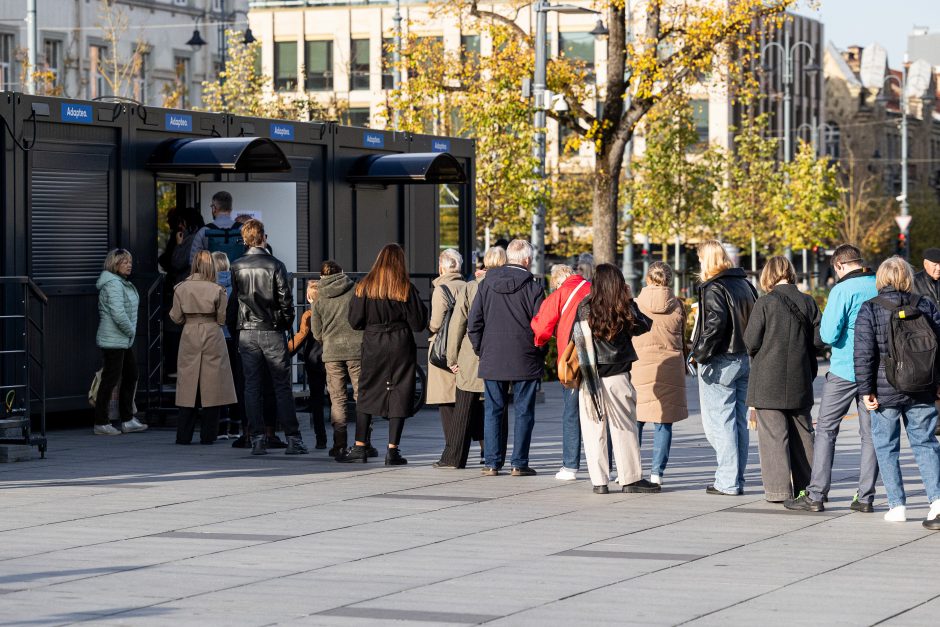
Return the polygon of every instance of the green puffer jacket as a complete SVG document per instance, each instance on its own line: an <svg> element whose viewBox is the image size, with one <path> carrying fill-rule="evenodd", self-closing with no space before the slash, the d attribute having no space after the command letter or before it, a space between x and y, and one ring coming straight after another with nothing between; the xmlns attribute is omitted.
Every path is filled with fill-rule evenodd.
<svg viewBox="0 0 940 627"><path fill-rule="evenodd" d="M98 309L99 321L96 337L97 346L104 349L127 349L133 345L136 333L138 316L139 300L138 292L131 282L114 273L103 271L97 281L96 286L99 291Z"/></svg>
<svg viewBox="0 0 940 627"><path fill-rule="evenodd" d="M323 347L323 354L322 358L324 362L352 361L361 359L361 348L363 332L352 329L348 321L349 304L353 295L355 283L344 273L340 273L323 277L319 281L319 297L312 308L311 331L315 339L321 342Z"/></svg>

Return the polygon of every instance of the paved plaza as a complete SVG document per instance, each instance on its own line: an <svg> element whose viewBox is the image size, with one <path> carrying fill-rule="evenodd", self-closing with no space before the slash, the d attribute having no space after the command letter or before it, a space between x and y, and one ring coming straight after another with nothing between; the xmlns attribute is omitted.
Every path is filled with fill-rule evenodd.
<svg viewBox="0 0 940 627"><path fill-rule="evenodd" d="M175 446L169 429L115 437L92 436L89 429L52 432L47 460L0 465L0 623L7 625L54 625L84 622L102 625L405 625L596 625L755 625L937 625L940 612L940 535L921 528L927 505L910 453L902 454L910 495L908 524L884 523L885 500L881 486L874 516L849 511L856 476L857 419L847 420L840 441L832 497L825 514L792 513L762 500L754 437L744 497L706 496L714 456L702 433L693 380L688 393L696 413L678 426L662 494L594 496L586 472L573 484L553 480L560 461L560 387L547 384L545 404L539 404L532 456L538 477L481 477L474 450L472 469L433 470L443 440L436 411L426 410L407 423L403 443L409 466L388 468L380 463L340 465L318 450L300 458L274 454L259 458L220 442L213 446ZM374 441L384 441L384 421L379 422ZM651 442L642 451L648 464Z"/></svg>

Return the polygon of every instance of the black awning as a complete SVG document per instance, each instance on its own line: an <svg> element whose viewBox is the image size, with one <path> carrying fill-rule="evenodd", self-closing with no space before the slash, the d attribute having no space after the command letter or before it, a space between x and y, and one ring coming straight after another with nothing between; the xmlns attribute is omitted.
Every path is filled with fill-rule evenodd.
<svg viewBox="0 0 940 627"><path fill-rule="evenodd" d="M393 184L422 184L467 183L466 174L458 160L448 153L411 153L403 154L369 155L359 158L353 165L347 179L350 183Z"/></svg>
<svg viewBox="0 0 940 627"><path fill-rule="evenodd" d="M291 165L278 144L267 138L247 137L235 138L183 138L166 140L158 146L147 162L147 168L155 171L189 173L193 174L235 172L246 173L279 172L290 171Z"/></svg>

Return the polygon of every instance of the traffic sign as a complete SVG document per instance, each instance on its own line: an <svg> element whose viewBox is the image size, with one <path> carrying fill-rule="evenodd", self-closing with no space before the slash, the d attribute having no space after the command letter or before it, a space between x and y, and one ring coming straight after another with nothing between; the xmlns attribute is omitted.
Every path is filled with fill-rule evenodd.
<svg viewBox="0 0 940 627"><path fill-rule="evenodd" d="M901 232L906 232L909 225L913 217L909 215L899 215L894 218Z"/></svg>

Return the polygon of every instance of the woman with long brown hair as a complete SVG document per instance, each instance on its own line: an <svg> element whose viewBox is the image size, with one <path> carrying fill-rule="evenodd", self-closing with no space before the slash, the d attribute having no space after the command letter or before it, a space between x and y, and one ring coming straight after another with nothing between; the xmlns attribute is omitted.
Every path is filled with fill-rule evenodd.
<svg viewBox="0 0 940 627"><path fill-rule="evenodd" d="M400 465L408 463L398 449L405 418L412 416L416 379L416 348L413 333L421 331L428 325L428 311L421 301L416 287L410 282L403 249L397 244L388 244L380 252L371 270L356 287L354 296L350 299L348 319L353 329L364 331L362 341L361 368L357 404L356 441L346 454L336 457L339 462L367 462L367 445L373 415L384 416L389 419L389 438L385 465Z"/></svg>
<svg viewBox="0 0 940 627"><path fill-rule="evenodd" d="M637 307L620 270L611 264L601 264L595 269L591 293L578 307L572 334L578 353L582 378L581 388L580 421L588 469L596 494L607 494L609 480L608 429L618 470L618 480L623 492L660 492L660 486L643 480L636 421L636 392L631 382L630 371L637 357L631 338L649 332L652 322Z"/></svg>

